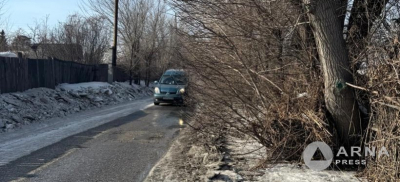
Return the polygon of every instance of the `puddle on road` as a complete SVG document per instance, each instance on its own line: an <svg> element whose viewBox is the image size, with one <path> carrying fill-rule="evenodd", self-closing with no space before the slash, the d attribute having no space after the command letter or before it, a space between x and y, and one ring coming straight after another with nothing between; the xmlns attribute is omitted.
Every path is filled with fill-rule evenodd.
<svg viewBox="0 0 400 182"><path fill-rule="evenodd" d="M118 135L118 141L123 142L131 142L138 139L143 138L143 136L147 134L147 132L145 131L127 131L129 132L125 132Z"/></svg>
<svg viewBox="0 0 400 182"><path fill-rule="evenodd" d="M160 133L157 133L147 138L149 140L156 140L161 139L165 136L164 135Z"/></svg>
<svg viewBox="0 0 400 182"><path fill-rule="evenodd" d="M155 142L160 140L165 137L163 132L145 131L129 131L118 135L117 140L117 141L122 142L134 142L134 141L142 143Z"/></svg>
<svg viewBox="0 0 400 182"><path fill-rule="evenodd" d="M155 142L160 140L165 137L165 133L158 131L159 132L153 131L124 131L118 130L120 131L116 131L112 132L112 136L113 134L119 142L133 142L135 141L148 143L149 142ZM181 129L186 127L186 123L185 122L182 118L178 118L178 119L169 120L168 122L173 125L167 125L167 129Z"/></svg>

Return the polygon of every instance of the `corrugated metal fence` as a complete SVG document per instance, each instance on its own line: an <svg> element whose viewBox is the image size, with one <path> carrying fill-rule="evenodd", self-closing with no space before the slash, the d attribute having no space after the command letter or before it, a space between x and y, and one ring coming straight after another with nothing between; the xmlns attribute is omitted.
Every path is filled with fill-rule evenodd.
<svg viewBox="0 0 400 182"><path fill-rule="evenodd" d="M108 74L108 64L91 65L87 65L69 61L65 61L54 59L34 59L10 58L0 57L0 93L7 93L20 91L24 91L28 89L42 87L50 88L54 89L57 84L64 83L77 83L95 81L107 82Z"/></svg>

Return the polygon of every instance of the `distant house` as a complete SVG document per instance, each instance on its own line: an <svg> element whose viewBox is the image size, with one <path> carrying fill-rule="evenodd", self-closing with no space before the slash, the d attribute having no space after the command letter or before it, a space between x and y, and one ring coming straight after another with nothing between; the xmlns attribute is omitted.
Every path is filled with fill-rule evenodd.
<svg viewBox="0 0 400 182"><path fill-rule="evenodd" d="M79 62L83 62L83 49L81 45L75 44L33 44L31 47L31 51L27 57L32 58L46 59L50 57L59 59L64 60Z"/></svg>
<svg viewBox="0 0 400 182"><path fill-rule="evenodd" d="M17 35L13 40L11 44L11 50L15 52L25 52L30 51L31 47L30 49L31 42L31 38L28 37L23 35Z"/></svg>
<svg viewBox="0 0 400 182"><path fill-rule="evenodd" d="M32 44L31 38L24 35L18 35L13 38L10 48L11 52L22 54L23 57L33 59L41 59L56 58L62 60L72 61L77 62L83 62L84 55L82 46L78 44L74 44L52 43L40 43ZM1 32L0 35L1 38Z"/></svg>

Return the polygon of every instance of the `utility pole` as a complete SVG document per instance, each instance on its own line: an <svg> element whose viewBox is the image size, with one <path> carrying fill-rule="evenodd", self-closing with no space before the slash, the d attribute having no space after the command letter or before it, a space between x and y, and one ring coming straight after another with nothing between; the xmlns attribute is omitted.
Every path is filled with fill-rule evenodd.
<svg viewBox="0 0 400 182"><path fill-rule="evenodd" d="M114 72L116 65L117 53L117 42L118 26L118 8L119 0L115 0L115 5L114 26L114 38L112 50L112 68Z"/></svg>

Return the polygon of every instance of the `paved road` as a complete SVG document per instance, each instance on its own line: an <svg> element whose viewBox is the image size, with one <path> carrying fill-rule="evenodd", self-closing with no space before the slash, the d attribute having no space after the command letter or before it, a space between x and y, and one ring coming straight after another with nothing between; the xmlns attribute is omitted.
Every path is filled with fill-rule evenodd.
<svg viewBox="0 0 400 182"><path fill-rule="evenodd" d="M181 114L185 108L173 106L154 106L143 110L137 111L131 114L83 132L71 136L49 146L45 147L30 154L0 167L0 181L35 181L39 182L76 181L142 181L152 167L165 153L176 135L183 126Z"/></svg>

